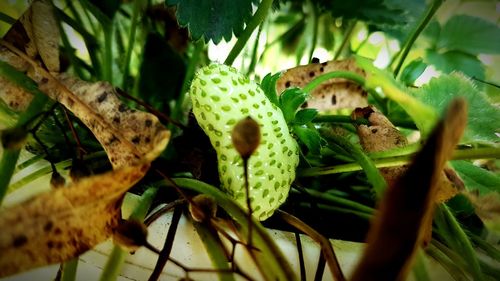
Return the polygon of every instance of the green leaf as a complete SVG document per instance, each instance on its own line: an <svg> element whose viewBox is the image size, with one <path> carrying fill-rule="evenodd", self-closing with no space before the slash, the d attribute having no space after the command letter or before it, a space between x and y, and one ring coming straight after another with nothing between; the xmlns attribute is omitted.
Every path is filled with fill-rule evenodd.
<svg viewBox="0 0 500 281"><path fill-rule="evenodd" d="M468 161L460 160L455 160L450 163L465 183L467 190L472 191L477 190L480 195L485 195L491 192L496 192L500 193L500 176L497 175L489 171L474 165Z"/></svg>
<svg viewBox="0 0 500 281"><path fill-rule="evenodd" d="M494 134L500 133L500 128L497 121L500 120L500 110L495 106L491 104L483 92L479 91L473 82L469 79L458 73L447 75L442 75L438 78L434 78L426 85L414 92L414 96L421 101L442 113L448 103L453 99L457 97L462 97L466 99L468 103L468 125L462 138L462 142L470 143L471 142L498 142L500 138Z"/></svg>
<svg viewBox="0 0 500 281"><path fill-rule="evenodd" d="M297 109L305 102L308 95L298 88L289 88L284 91L280 97L280 108L282 109L286 122L289 123L294 120Z"/></svg>
<svg viewBox="0 0 500 281"><path fill-rule="evenodd" d="M413 61L405 67L401 74L400 80L409 86L409 85L413 85L418 78L423 73L427 66L427 64L423 62L424 61L420 58Z"/></svg>
<svg viewBox="0 0 500 281"><path fill-rule="evenodd" d="M353 0L349 1L337 0L315 0L319 6L322 9L330 12L334 18L355 19L363 20L368 23L389 24L395 24L393 25L403 24L406 22L404 10L397 8L393 8L393 6L388 4L383 0L372 0L368 1L364 0Z"/></svg>
<svg viewBox="0 0 500 281"><path fill-rule="evenodd" d="M139 91L142 99L158 109L164 110L168 107L168 103L178 96L181 88L186 70L186 66L183 60L164 39L160 34L152 33L147 36L142 63L140 69ZM165 75L166 68L172 69L176 71L169 71L168 75Z"/></svg>
<svg viewBox="0 0 500 281"><path fill-rule="evenodd" d="M438 48L442 48L450 50L457 50L472 54L500 54L500 29L497 24L485 20L481 18L467 15L457 15L448 20L442 29L438 42Z"/></svg>
<svg viewBox="0 0 500 281"><path fill-rule="evenodd" d="M293 131L298 138L308 149L311 153L318 155L320 154L321 146L322 148L321 142L321 138L317 130L305 127L299 126L293 126Z"/></svg>
<svg viewBox="0 0 500 281"><path fill-rule="evenodd" d="M281 75L281 73L277 73L273 75L270 74L272 73L268 73L262 80L260 84L261 87L264 93L269 100L274 104L279 107L278 94L277 96L276 87L276 83L277 81Z"/></svg>
<svg viewBox="0 0 500 281"><path fill-rule="evenodd" d="M374 91L378 88L381 88L386 96L400 105L413 120L424 138L429 135L432 131L439 118L439 116L433 108L411 95L410 90L405 87L394 79L391 73L384 70L379 69L373 65L373 61L367 58L356 56L356 64L366 72L366 78L365 87Z"/></svg>
<svg viewBox="0 0 500 281"><path fill-rule="evenodd" d="M165 4L170 6L175 5L177 6L176 16L181 26L188 27L192 38L196 40L202 37L207 42L211 39L216 45L224 38L227 42L231 39L233 32L237 38L243 30L244 26L252 16L252 0L227 1L211 0L197 1L199 0L165 0Z"/></svg>
<svg viewBox="0 0 500 281"><path fill-rule="evenodd" d="M318 110L313 108L307 108L309 109L305 109L299 110L296 114L295 118L293 121L294 124L301 125L305 125L305 124L310 122L317 116L318 112Z"/></svg>
<svg viewBox="0 0 500 281"><path fill-rule="evenodd" d="M91 3L100 9L102 13L103 13L110 18L113 18L120 6L121 1L117 0L108 0L104 1L98 0L90 0Z"/></svg>
<svg viewBox="0 0 500 281"><path fill-rule="evenodd" d="M445 73L451 73L455 71L460 71L467 75L471 77L475 77L480 79L484 79L485 75L485 71L484 67L482 63L476 56L466 53L459 51L450 51L443 53L439 53L433 50L426 50L426 59L429 63L434 65L436 69L440 70Z"/></svg>

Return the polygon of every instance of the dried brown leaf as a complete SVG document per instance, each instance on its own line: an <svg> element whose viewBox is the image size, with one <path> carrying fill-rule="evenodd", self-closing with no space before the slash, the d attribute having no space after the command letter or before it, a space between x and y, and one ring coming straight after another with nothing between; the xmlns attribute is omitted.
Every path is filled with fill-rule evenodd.
<svg viewBox="0 0 500 281"><path fill-rule="evenodd" d="M362 148L367 152L379 152L409 145L408 141L404 134L395 127L388 118L371 106L363 108L356 108L351 115L354 120L361 118L367 119L370 124L368 125L361 124L356 126L357 132ZM457 194L458 190L456 185L457 181L451 182L443 171L441 175L438 194L436 197L437 202L445 202ZM408 168L407 164L399 167L381 168L380 172L386 180L389 186L394 185L399 178L404 175ZM448 173L454 173L451 169L447 168Z"/></svg>
<svg viewBox="0 0 500 281"><path fill-rule="evenodd" d="M425 235L425 225L431 221L441 176L446 162L451 156L464 130L467 116L466 109L466 102L462 99L457 99L452 102L444 119L438 124L422 149L416 156L413 162L404 175L395 185L388 189L382 200L377 214L370 229L367 240L368 244L351 280L405 280L412 262L415 251L422 241Z"/></svg>
<svg viewBox="0 0 500 281"><path fill-rule="evenodd" d="M0 277L8 276L26 270L45 265L66 261L79 255L111 236L121 217L120 212L121 198L126 191L143 177L149 167L148 163L143 165L123 168L106 173L85 178L66 187L51 190L13 207L3 210L0 214L0 253Z"/></svg>
<svg viewBox="0 0 500 281"><path fill-rule="evenodd" d="M33 36L32 38L36 46L36 49L47 69L52 72L59 72L60 67L59 56L59 47L60 33L54 13L54 8L50 0L36 0L31 5L31 21L33 32Z"/></svg>
<svg viewBox="0 0 500 281"><path fill-rule="evenodd" d="M108 82L99 82L91 83L70 76L66 74L60 74L57 79L52 79L40 88L53 99L61 103L71 111L90 129L104 148L113 166L118 167L134 165L138 163L152 161L162 152L169 140L170 133L160 122L157 117L152 114L131 109L120 101L114 88Z"/></svg>
<svg viewBox="0 0 500 281"><path fill-rule="evenodd" d="M367 100L367 93L358 85L345 79L339 78L335 78L327 81L321 84L310 93L311 95L307 102L307 107L315 108L321 111L337 110L346 108L351 109L358 107L364 107L368 105ZM276 84L277 93L280 93L287 88L292 87L297 87L302 88L312 80L321 74L334 71L351 71L364 76L364 71L357 67L353 59L338 61L330 61L322 63L312 63L307 65L299 66L286 70L278 80Z"/></svg>
<svg viewBox="0 0 500 281"><path fill-rule="evenodd" d="M35 0L19 19L11 27L3 38L7 42L11 43L15 47L25 53L29 58L33 59L40 58L39 63L43 63L48 70L52 72L58 72L60 67L59 56L59 44L60 35L54 12L54 8L51 2L47 0ZM0 77L0 98L12 109L16 111L21 111L25 110L31 101L32 95L4 78ZM36 81L40 79L39 74L33 71L29 63L2 45L0 48L0 60L8 63L19 71L28 72L28 75Z"/></svg>

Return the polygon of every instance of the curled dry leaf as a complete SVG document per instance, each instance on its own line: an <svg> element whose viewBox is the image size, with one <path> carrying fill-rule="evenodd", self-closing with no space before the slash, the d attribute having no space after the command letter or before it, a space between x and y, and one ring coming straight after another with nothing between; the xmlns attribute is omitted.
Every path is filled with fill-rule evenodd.
<svg viewBox="0 0 500 281"><path fill-rule="evenodd" d="M380 152L408 145L408 140L383 114L378 112L373 106L362 108L356 108L351 115L354 120L361 118L367 119L370 124L366 125L361 124L356 126L361 145L366 152ZM447 167L441 174L439 181L440 182L436 198L437 202L444 202L456 195L463 185L454 171ZM383 168L380 169L381 173L386 180L389 186L394 185L397 180L407 171L408 166L404 165L399 167Z"/></svg>
<svg viewBox="0 0 500 281"><path fill-rule="evenodd" d="M56 79L50 79L48 83L42 85L41 89L53 99L61 103L67 108L89 128L104 148L114 168L133 165L143 162L151 162L163 151L170 137L170 133L160 122L157 117L152 114L131 109L121 102L117 96L116 91L109 83L105 82L90 83L61 73Z"/></svg>
<svg viewBox="0 0 500 281"><path fill-rule="evenodd" d="M425 225L431 221L435 204L441 175L446 162L451 156L465 128L467 116L466 104L463 99L457 99L452 102L444 119L438 124L422 149L417 155L405 174L390 188L386 191L368 234L367 247L359 263L351 280L355 281L362 280L405 280L411 267L414 254L424 238L426 229Z"/></svg>
<svg viewBox="0 0 500 281"><path fill-rule="evenodd" d="M142 178L147 171L149 164L122 168L107 173L85 178L64 188L55 189L15 206L2 211L0 215L0 253L0 277L8 276L23 271L44 265L66 261L79 255L111 236L120 219L121 196L132 186Z"/></svg>
<svg viewBox="0 0 500 281"><path fill-rule="evenodd" d="M356 107L364 107L368 105L367 100L367 93L358 85L345 79L339 78L334 78L323 83L313 90L310 97L307 102L306 107L315 108L321 111L329 111L343 109L352 109ZM338 61L330 61L322 63L313 63L306 65L300 66L286 70L277 81L276 86L277 92L280 93L287 88L294 87L302 88L311 81L318 76L325 73L335 71L351 71L364 76L364 71L357 67L353 59Z"/></svg>
<svg viewBox="0 0 500 281"><path fill-rule="evenodd" d="M371 125L363 125L363 124L356 126L357 132L362 148L367 152L377 152L384 151L399 147L403 147L408 144L408 140L383 114L379 112L372 106L361 108L357 108L352 112L351 116L354 120L362 118L367 119ZM405 172L407 170L407 166L400 166L402 167L386 168L381 168L380 172L387 182L388 186L392 186Z"/></svg>
<svg viewBox="0 0 500 281"><path fill-rule="evenodd" d="M60 67L58 42L59 44L60 34L54 13L54 8L50 0L34 0L18 21L15 22L3 38L5 41L10 43L25 54L32 59L40 58L39 64L43 64L50 72L59 72ZM21 111L25 110L31 101L33 95L0 76L0 98L11 108L17 111ZM8 63L19 71L28 72L28 76L38 81L40 77L27 61L10 51L4 46L0 46L0 60Z"/></svg>

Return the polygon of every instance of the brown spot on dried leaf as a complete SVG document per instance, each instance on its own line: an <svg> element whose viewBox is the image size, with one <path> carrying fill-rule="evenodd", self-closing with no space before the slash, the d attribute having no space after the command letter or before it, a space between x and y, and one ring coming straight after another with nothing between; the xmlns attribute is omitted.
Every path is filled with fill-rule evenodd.
<svg viewBox="0 0 500 281"><path fill-rule="evenodd" d="M14 238L12 244L14 248L18 248L22 246L28 242L28 238L25 235L21 234L15 237Z"/></svg>
<svg viewBox="0 0 500 281"><path fill-rule="evenodd" d="M120 216L120 205L123 194L134 184L142 178L150 165L143 165L118 169L114 171L86 178L65 188L55 189L37 196L15 206L0 211L0 252L0 278L48 264L59 263L75 257L111 236ZM50 223L54 224L49 228L58 229L58 235L47 235L46 231ZM75 238L75 234L78 234L78 244L70 242Z"/></svg>
<svg viewBox="0 0 500 281"><path fill-rule="evenodd" d="M335 78L327 81L318 86L310 93L311 95L308 101L308 107L317 109L321 111L335 110L348 108L353 109L357 107L363 107L368 105L365 91L352 82L341 78ZM280 93L285 89L293 85L301 88L315 78L316 74L341 70L352 71L358 74L362 75L362 70L356 67L354 60L344 60L342 61L335 61L325 62L321 64L311 64L300 66L286 70L277 81L276 86L277 92Z"/></svg>

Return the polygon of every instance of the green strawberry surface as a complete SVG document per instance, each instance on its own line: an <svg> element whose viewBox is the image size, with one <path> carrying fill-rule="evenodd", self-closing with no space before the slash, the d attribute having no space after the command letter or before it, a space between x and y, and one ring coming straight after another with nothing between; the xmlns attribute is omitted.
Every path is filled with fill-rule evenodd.
<svg viewBox="0 0 500 281"><path fill-rule="evenodd" d="M297 143L290 133L281 110L275 105L269 101L258 84L238 72L235 68L220 64L212 64L199 70L193 79L190 90L190 95L193 106L193 112L200 126L208 136L218 155L218 168L222 189L246 210L246 203L243 160L233 146L230 133L237 122L249 116L259 124L261 135L260 145L250 158L248 164L249 182L251 205L254 216L260 220L266 220L286 200L291 184L295 178L295 171L299 161L299 149Z"/></svg>

